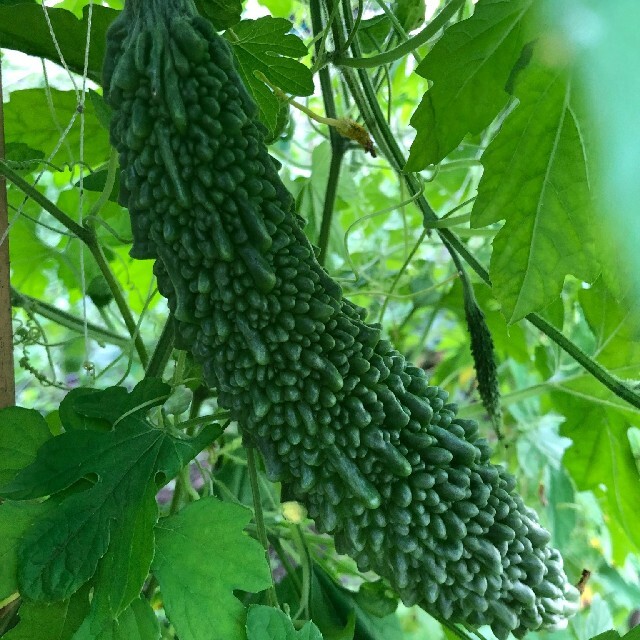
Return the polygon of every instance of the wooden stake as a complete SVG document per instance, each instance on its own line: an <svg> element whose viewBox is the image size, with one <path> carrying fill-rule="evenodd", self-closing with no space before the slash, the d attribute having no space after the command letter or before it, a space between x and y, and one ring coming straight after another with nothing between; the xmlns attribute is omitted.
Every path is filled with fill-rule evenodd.
<svg viewBox="0 0 640 640"><path fill-rule="evenodd" d="M0 246L0 409L15 405L15 384L13 350L12 313L10 291L10 271L9 240L8 235ZM0 238L5 234L8 228L8 207L5 177L0 176ZM0 57L0 161L5 160L3 99L3 91L1 61Z"/></svg>

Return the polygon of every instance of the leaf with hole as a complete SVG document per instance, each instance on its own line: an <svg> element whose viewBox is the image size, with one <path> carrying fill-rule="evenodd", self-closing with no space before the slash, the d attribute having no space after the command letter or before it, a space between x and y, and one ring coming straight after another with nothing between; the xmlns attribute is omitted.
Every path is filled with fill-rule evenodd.
<svg viewBox="0 0 640 640"><path fill-rule="evenodd" d="M38 519L24 536L19 547L18 583L23 596L38 601L54 601L68 598L95 574L99 564L103 567L96 582L94 597L105 611L114 616L122 612L138 594L147 575L153 552L153 527L157 519L155 493L220 432L219 428L210 425L194 438L183 438L156 427L144 418L149 408L162 404L168 395L169 387L157 380L149 379L139 383L131 393L118 387L77 397L73 408L79 415L109 420L113 426L110 431L74 429L46 441L38 452L37 459L0 490L2 497L18 500L28 500L63 493L55 510Z"/></svg>

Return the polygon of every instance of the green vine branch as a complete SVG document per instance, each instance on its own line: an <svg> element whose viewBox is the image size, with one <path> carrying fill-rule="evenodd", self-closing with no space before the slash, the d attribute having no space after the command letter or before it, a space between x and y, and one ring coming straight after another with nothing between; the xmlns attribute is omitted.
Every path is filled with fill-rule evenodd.
<svg viewBox="0 0 640 640"><path fill-rule="evenodd" d="M0 160L0 174L7 179L52 216L86 245L106 281L126 327L134 342L135 348L142 365L146 368L148 361L148 354L134 318L125 298L121 287L110 267L93 227L80 225L25 180L4 162Z"/></svg>
<svg viewBox="0 0 640 640"><path fill-rule="evenodd" d="M394 48L376 55L367 57L347 56L346 52L353 42L351 38L342 53L337 50L326 56L329 62L337 66L356 68L374 68L392 63L412 53L419 47L430 41L439 31L445 27L455 14L464 4L465 0L451 0L421 31Z"/></svg>
<svg viewBox="0 0 640 640"><path fill-rule="evenodd" d="M11 305L15 308L24 308L27 312L39 315L57 324L80 334L84 334L85 326L84 320L47 303L21 293L12 287L11 292ZM130 338L119 334L87 321L86 326L89 336L101 344L107 343L123 347L130 343Z"/></svg>
<svg viewBox="0 0 640 640"><path fill-rule="evenodd" d="M164 326L159 339L147 366L145 372L145 377L152 377L161 378L164 371L173 351L174 346L175 324L173 314L170 314Z"/></svg>
<svg viewBox="0 0 640 640"><path fill-rule="evenodd" d="M333 216L340 172L346 148L346 141L332 126L329 130L330 136L331 154L330 169L325 192L320 233L318 241L319 251L318 259L321 265L325 262L329 239L329 235ZM318 71L320 81L325 112L326 116L330 118L337 117L330 72L327 66ZM325 32L319 0L311 0L310 9L313 34L316 39L315 46L316 57L321 56L323 49L323 42L317 37ZM332 15L336 14L335 10Z"/></svg>

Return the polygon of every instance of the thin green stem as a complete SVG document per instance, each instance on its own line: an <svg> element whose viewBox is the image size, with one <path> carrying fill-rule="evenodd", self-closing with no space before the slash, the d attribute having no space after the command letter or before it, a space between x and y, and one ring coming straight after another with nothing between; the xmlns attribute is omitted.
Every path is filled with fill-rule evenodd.
<svg viewBox="0 0 640 640"><path fill-rule="evenodd" d="M364 4L363 0L358 0L358 10L354 24L344 45L343 50L348 50L351 44L357 35L358 30L363 16Z"/></svg>
<svg viewBox="0 0 640 640"><path fill-rule="evenodd" d="M161 378L171 355L174 345L174 339L175 323L173 315L171 313L164 326L162 332L149 362L146 368L145 377Z"/></svg>
<svg viewBox="0 0 640 640"><path fill-rule="evenodd" d="M138 330L138 326L126 301L120 284L113 274L102 248L94 234L91 234L91 241L87 244L88 248L91 253L107 283L127 329L134 341L135 348L143 368L147 368L149 359L145 344Z"/></svg>
<svg viewBox="0 0 640 640"><path fill-rule="evenodd" d="M89 221L96 216L108 201L114 186L118 167L118 155L116 150L112 147L108 164L105 185L98 199L93 206L90 211L85 222L88 225L93 224Z"/></svg>
<svg viewBox="0 0 640 640"><path fill-rule="evenodd" d="M426 229L443 229L455 227L469 222L471 217L470 213L462 214L458 216L431 221L424 221L424 225Z"/></svg>
<svg viewBox="0 0 640 640"><path fill-rule="evenodd" d="M390 23L395 33L400 39L403 42L410 40L403 26L392 10L384 0L373 0L382 9ZM417 63L421 63L421 57L413 49L411 53L412 53Z"/></svg>
<svg viewBox="0 0 640 640"><path fill-rule="evenodd" d="M11 291L11 303L13 307L23 308L30 313L36 314L80 334L84 334L85 326L85 322L81 319L67 312L61 310L54 306L21 293L12 288ZM98 326L92 323L86 323L88 335L99 343L108 343L123 347L129 344L130 340L129 336L123 336Z"/></svg>
<svg viewBox="0 0 640 640"><path fill-rule="evenodd" d="M343 140L339 140L334 147L333 143L328 177L325 192L321 225L318 243L319 251L318 260L321 265L325 265L335 204L341 168L345 152L345 145Z"/></svg>
<svg viewBox="0 0 640 640"><path fill-rule="evenodd" d="M271 545L275 551L283 567L293 583L300 598L302 594L302 583L296 572L295 568L289 560L287 556L287 552L284 548L278 535L272 535L270 539Z"/></svg>
<svg viewBox="0 0 640 640"><path fill-rule="evenodd" d="M348 142L336 131L334 127L330 127L329 131L331 150L331 159L324 200L321 227L318 242L320 250L318 260L323 265L326 257L341 167ZM337 116L330 73L328 68L324 67L318 71L322 92L325 114L329 118L336 118ZM314 38L318 36L325 31L322 21L322 15L319 0L312 0L310 4L311 19ZM332 20L331 25L333 30L334 40L341 41L340 26ZM315 47L318 58L322 53L322 42L316 38ZM335 10L330 15L335 16Z"/></svg>
<svg viewBox="0 0 640 640"><path fill-rule="evenodd" d="M59 222L88 246L95 241L94 235L92 231L80 225L60 209L50 200L31 185L12 169L4 161L0 161L0 174L6 178L26 195L39 205Z"/></svg>
<svg viewBox="0 0 640 640"><path fill-rule="evenodd" d="M425 44L435 36L449 21L465 0L451 0L420 32L394 48L379 54L368 57L349 57L337 51L330 57L330 61L337 66L357 68L373 68L392 63L412 53L419 47ZM352 45L353 38L347 44Z"/></svg>
<svg viewBox="0 0 640 640"><path fill-rule="evenodd" d="M309 617L309 609L311 585L311 581L312 561L301 529L299 525L296 525L291 529L295 532L293 538L298 546L302 571L302 583L299 609L292 618L296 619L303 615Z"/></svg>
<svg viewBox="0 0 640 640"><path fill-rule="evenodd" d="M428 231L426 228L415 243L411 251L393 280L388 293L381 308L379 316L379 321L382 322L390 299L400 279L404 273L427 235Z"/></svg>
<svg viewBox="0 0 640 640"><path fill-rule="evenodd" d="M260 494L256 461L253 447L249 446L246 449L248 469L253 498L254 510L254 516L256 523L258 538L265 550L265 556L268 562L268 556L269 544L264 519ZM278 607L278 602L273 582L267 593L269 604L274 607Z"/></svg>
<svg viewBox="0 0 640 640"><path fill-rule="evenodd" d="M546 335L561 348L570 355L590 373L616 395L633 406L640 409L640 395L629 387L626 383L615 376L587 354L576 344L563 334L539 314L531 313L526 316L527 320Z"/></svg>

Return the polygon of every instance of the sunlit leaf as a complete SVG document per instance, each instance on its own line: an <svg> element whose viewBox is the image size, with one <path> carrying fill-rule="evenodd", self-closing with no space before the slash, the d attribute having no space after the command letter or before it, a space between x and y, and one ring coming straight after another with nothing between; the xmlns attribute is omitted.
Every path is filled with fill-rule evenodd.
<svg viewBox="0 0 640 640"><path fill-rule="evenodd" d="M406 167L410 171L416 171L438 162L454 150L467 133L478 133L486 128L507 103L509 97L505 87L523 46L523 23L533 0L479 0L471 17L449 28L418 67L415 72L433 82L433 87L427 91L410 122L417 132Z"/></svg>
<svg viewBox="0 0 640 640"><path fill-rule="evenodd" d="M506 319L512 324L531 312L543 309L559 297L566 274L572 274L586 281L593 281L599 270L590 224L592 213L586 162L587 150L572 106L571 80L565 69L549 67L535 60L520 74L515 90L519 103L482 156L484 171L472 213L472 226L482 227L505 219L505 224L494 239L490 270L494 293L500 302Z"/></svg>
<svg viewBox="0 0 640 640"><path fill-rule="evenodd" d="M219 501L214 498L206 498L190 504L177 514L160 521L156 528L156 550L152 570L159 582L165 609L182 640L225 640L242 638L246 616L245 608L233 593L234 588L256 593L271 586L271 577L264 550L257 541L251 539L243 531L251 516L250 511L238 505Z"/></svg>

